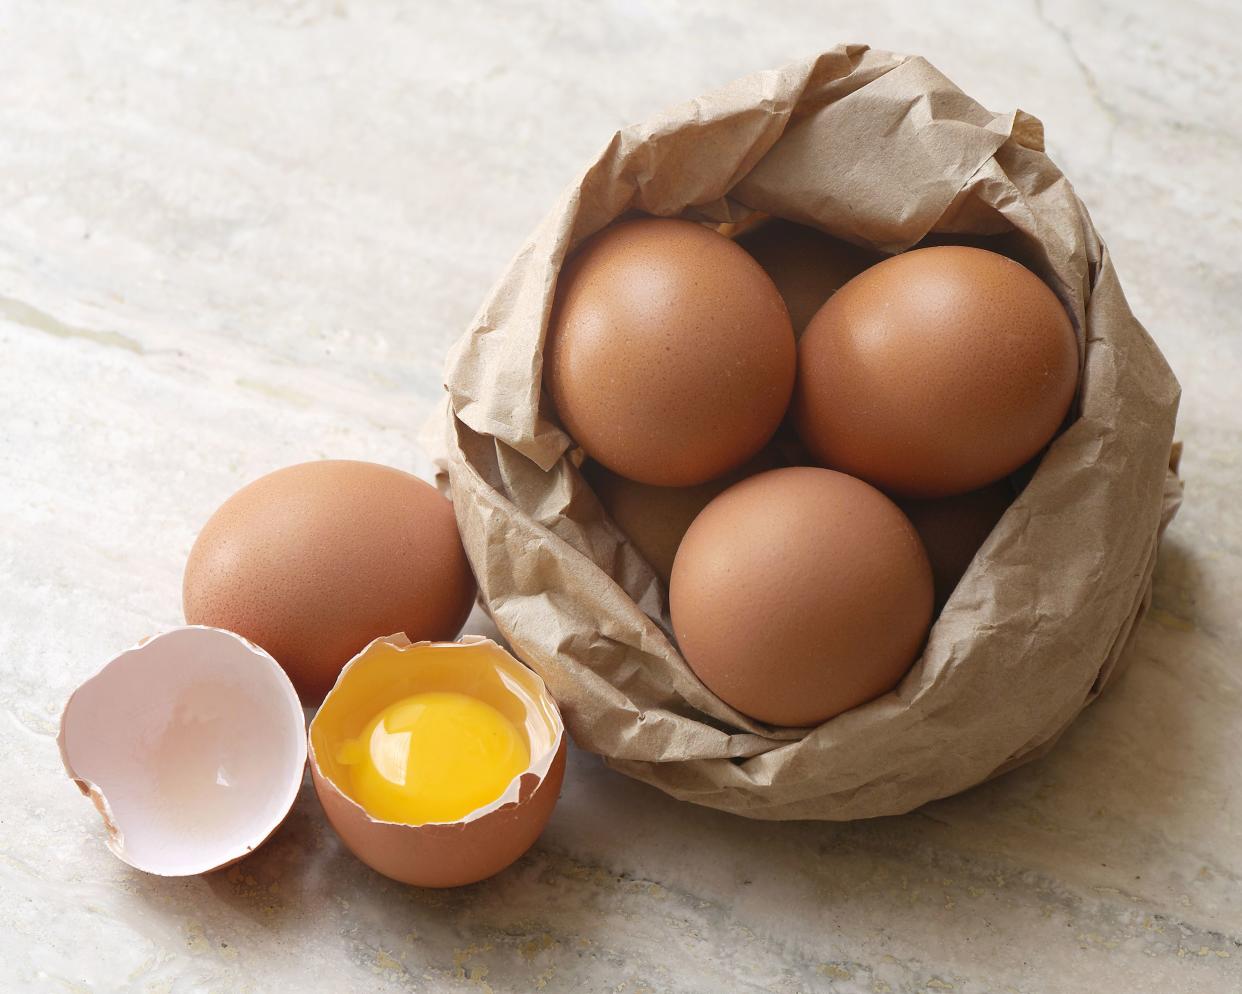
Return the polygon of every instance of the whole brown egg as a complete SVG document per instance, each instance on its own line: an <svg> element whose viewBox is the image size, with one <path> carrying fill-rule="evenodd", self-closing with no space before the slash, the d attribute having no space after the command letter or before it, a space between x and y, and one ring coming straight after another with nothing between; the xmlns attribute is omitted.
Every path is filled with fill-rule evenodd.
<svg viewBox="0 0 1242 994"><path fill-rule="evenodd" d="M791 467L762 473L737 483L711 502L690 526L677 552L670 587L671 619L681 652L700 680L723 701L752 718L775 725L806 726L817 724L891 690L920 653L931 618L934 587L926 553L913 525L890 499L868 484L839 472L811 467Z"/></svg>
<svg viewBox="0 0 1242 994"><path fill-rule="evenodd" d="M1006 479L964 494L928 500L902 500L899 505L909 518L923 541L933 572L937 610L941 609L965 574L975 556L1014 499L1014 490Z"/></svg>
<svg viewBox="0 0 1242 994"><path fill-rule="evenodd" d="M741 467L719 478L691 487L659 487L641 483L619 476L591 460L584 465L583 472L601 503L632 544L664 582L668 583L677 549L685 533L695 518L711 500L735 483L748 476L787 464L772 444Z"/></svg>
<svg viewBox="0 0 1242 994"><path fill-rule="evenodd" d="M851 244L810 227L773 217L746 230L735 238L760 264L772 279L787 306L795 336L800 336L813 316L829 297L855 276L884 258L880 253Z"/></svg>
<svg viewBox="0 0 1242 994"><path fill-rule="evenodd" d="M412 641L453 639L472 610L476 587L458 532L452 505L433 486L401 470L366 462L331 460L289 466L256 480L232 496L207 520L190 553L183 580L183 603L186 622L234 631L267 650L286 671L305 703L318 703L332 686L344 665L373 639L402 632Z"/></svg>
<svg viewBox="0 0 1242 994"><path fill-rule="evenodd" d="M593 236L571 257L560 274L544 359L545 384L565 429L588 455L622 477L659 486L693 486L723 475L755 455L773 435L787 408L795 377L796 347L786 307L768 275L740 246L709 228L688 221L647 218L618 223Z"/></svg>
<svg viewBox="0 0 1242 994"><path fill-rule="evenodd" d="M867 480L888 492L910 497L938 497L970 491L1007 475L1038 453L1052 438L1068 412L1077 384L1078 349L1073 327L1060 300L1033 272L1004 256L974 247L944 246L913 250L884 260L853 279L830 298L810 322L800 342L798 380L791 412L798 432L817 462Z"/></svg>

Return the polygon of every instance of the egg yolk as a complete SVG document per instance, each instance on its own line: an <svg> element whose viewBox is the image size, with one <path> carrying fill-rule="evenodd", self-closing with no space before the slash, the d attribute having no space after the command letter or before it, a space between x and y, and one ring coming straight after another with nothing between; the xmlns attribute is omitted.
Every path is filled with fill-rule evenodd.
<svg viewBox="0 0 1242 994"><path fill-rule="evenodd" d="M336 759L348 769L352 797L372 816L381 820L415 825L454 821L499 798L514 777L529 765L529 748L521 732L492 705L458 692L420 692L391 704L372 719L358 738L344 742Z"/></svg>

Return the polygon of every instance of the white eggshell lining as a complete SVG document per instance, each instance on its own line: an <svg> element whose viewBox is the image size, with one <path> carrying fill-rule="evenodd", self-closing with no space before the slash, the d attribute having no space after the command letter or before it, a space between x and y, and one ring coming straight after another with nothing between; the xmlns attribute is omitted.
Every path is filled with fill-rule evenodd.
<svg viewBox="0 0 1242 994"><path fill-rule="evenodd" d="M66 771L96 804L109 831L108 847L129 865L147 872L169 876L199 874L234 862L261 844L285 819L301 786L307 755L305 716L289 678L269 654L233 632L201 626L187 626L156 636L118 655L74 692L63 712L59 744Z"/></svg>

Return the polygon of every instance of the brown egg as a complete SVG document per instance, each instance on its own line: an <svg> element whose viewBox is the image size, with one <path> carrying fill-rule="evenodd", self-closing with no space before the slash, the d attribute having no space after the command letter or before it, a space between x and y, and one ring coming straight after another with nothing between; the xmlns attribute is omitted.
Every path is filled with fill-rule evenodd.
<svg viewBox="0 0 1242 994"><path fill-rule="evenodd" d="M746 477L785 464L770 445L740 468L717 479L691 487L659 487L637 482L618 475L595 462L587 462L583 468L584 475L607 512L666 585L670 577L676 551L685 533L695 518L710 501L730 486Z"/></svg>
<svg viewBox="0 0 1242 994"><path fill-rule="evenodd" d="M1014 499L1014 492L1008 480L1002 480L981 489L950 497L928 500L906 500L899 503L920 535L929 558L934 578L937 612L942 608L968 569L974 557Z"/></svg>
<svg viewBox="0 0 1242 994"><path fill-rule="evenodd" d="M684 657L705 685L734 709L766 723L791 726L812 726L887 692L897 684L920 652L931 618L933 599L932 575L923 546L910 522L893 502L868 484L840 473L812 467L792 467L752 476L720 494L694 521L677 552L670 588L671 621Z"/></svg>
<svg viewBox="0 0 1242 994"><path fill-rule="evenodd" d="M1071 322L1056 295L1033 273L1001 255L976 248L943 246L910 251L874 265L837 292L813 318L800 342L798 381L792 411L797 430L817 462L864 479L890 492L912 497L938 497L974 490L1015 470L1047 445L1066 416L1076 388L1079 352Z"/></svg>
<svg viewBox="0 0 1242 994"><path fill-rule="evenodd" d="M659 486L693 486L730 472L760 450L776 430L787 408L795 374L796 348L786 308L771 280L744 250L716 232L693 222L649 218L619 223L590 238L568 262L560 276L545 356L545 383L564 427L589 456L623 477Z"/></svg>
<svg viewBox="0 0 1242 994"><path fill-rule="evenodd" d="M427 483L399 470L365 462L322 460L281 469L248 485L225 502L203 527L189 556L183 582L183 604L187 622L235 631L267 650L283 666L306 703L319 702L332 686L344 664L373 639L401 631L415 641L453 639L474 605L475 584L461 544L451 504Z"/></svg>
<svg viewBox="0 0 1242 994"><path fill-rule="evenodd" d="M828 298L855 276L885 258L882 254L838 239L812 228L782 219L770 219L736 236L736 241L756 259L772 279L787 306L795 336L800 336L811 319Z"/></svg>

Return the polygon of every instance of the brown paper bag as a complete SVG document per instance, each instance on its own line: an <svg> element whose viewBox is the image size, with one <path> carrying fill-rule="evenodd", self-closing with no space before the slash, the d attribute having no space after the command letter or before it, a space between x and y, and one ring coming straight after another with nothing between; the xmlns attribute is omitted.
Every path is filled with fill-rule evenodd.
<svg viewBox="0 0 1242 994"><path fill-rule="evenodd" d="M1043 152L1041 122L1020 111L994 115L922 60L853 45L745 79L620 132L557 202L516 257L448 358L447 472L464 541L485 605L516 653L548 682L577 746L604 755L613 767L683 799L760 819L846 819L899 813L968 787L1044 752L1112 676L1149 598L1158 537L1180 502L1180 483L1168 467L1179 388L1159 351L1130 312L1105 247L1067 180ZM740 221L757 211L791 219L891 253L906 249L932 232L999 234L1061 295L1078 330L1084 361L1077 418L1049 449L1033 478L985 544L932 630L924 653L895 691L809 730L770 728L736 713L700 684L676 649L659 580L601 508L577 469L582 457L554 421L541 390L542 347L559 268L568 251L626 211L720 222Z"/></svg>

